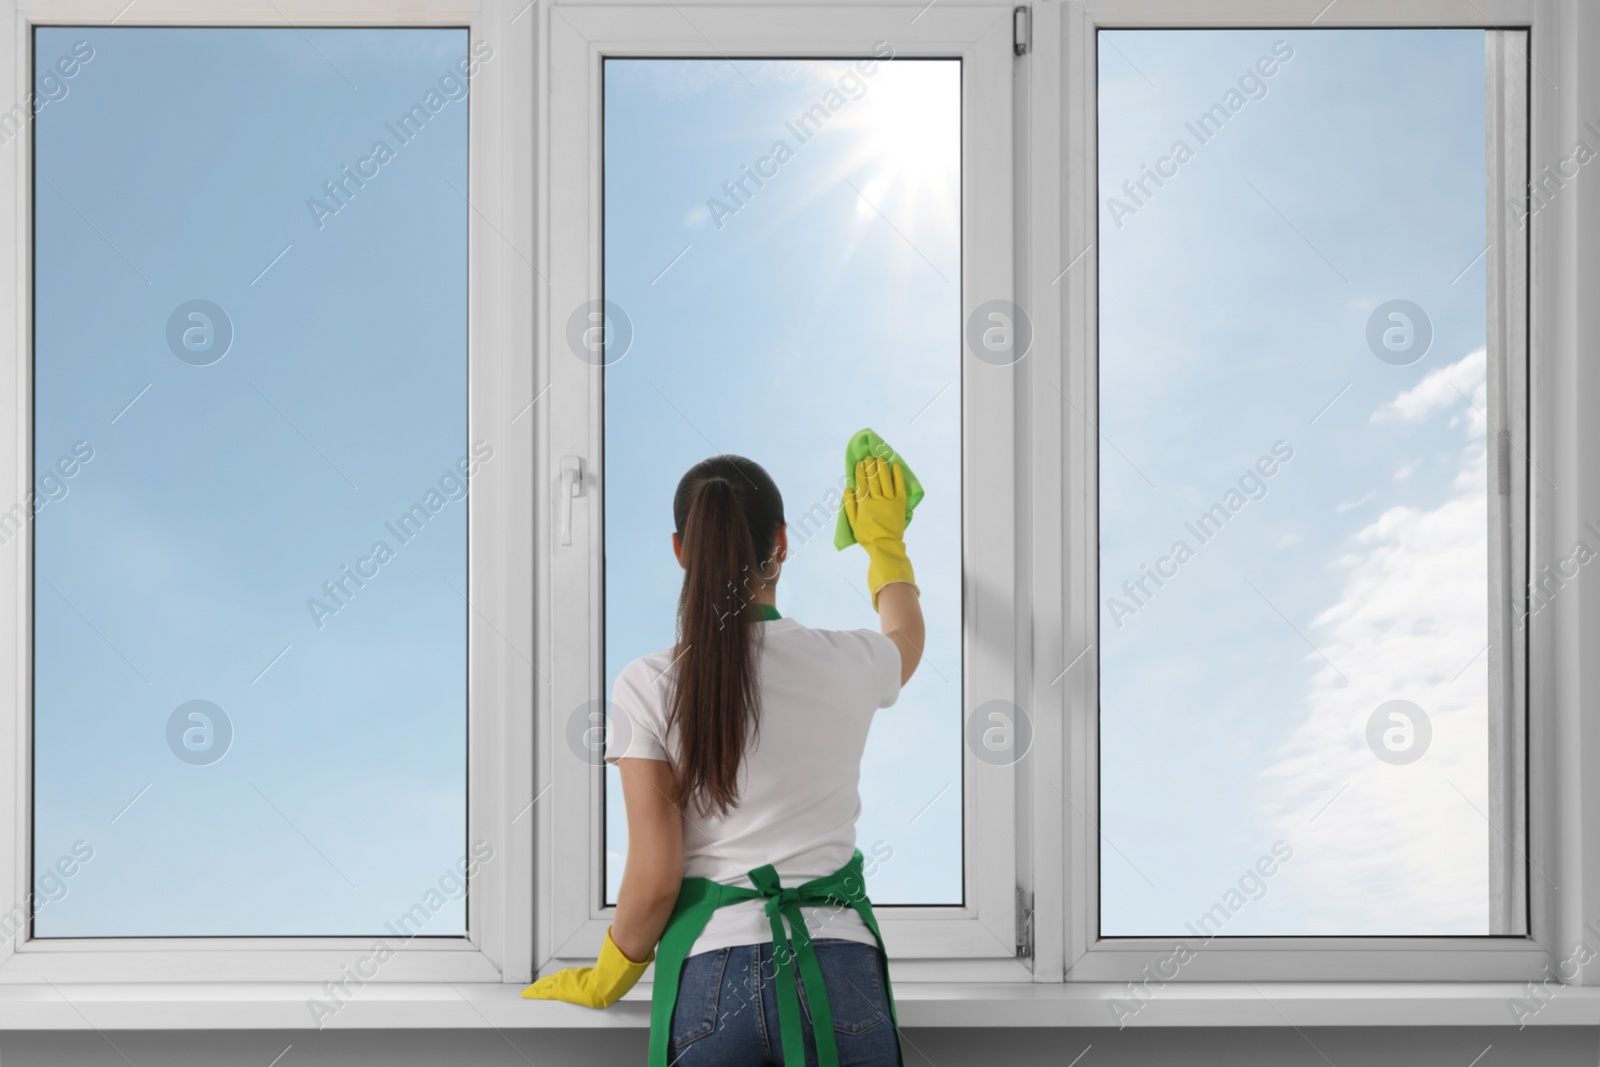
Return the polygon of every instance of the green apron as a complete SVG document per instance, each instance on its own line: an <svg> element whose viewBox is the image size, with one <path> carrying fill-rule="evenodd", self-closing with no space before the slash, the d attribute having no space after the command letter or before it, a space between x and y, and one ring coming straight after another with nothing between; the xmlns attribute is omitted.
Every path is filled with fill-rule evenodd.
<svg viewBox="0 0 1600 1067"><path fill-rule="evenodd" d="M675 908L656 950L648 1063L649 1067L669 1067L669 1047L672 1020L683 962L717 907L762 898L772 931L781 1039L786 1067L804 1067L805 1060L801 1013L795 975L796 962L811 1013L819 1067L840 1067L827 991L801 908L809 906L852 906L875 937L881 958L886 959L881 934L865 892L862 855L858 848L849 862L833 874L810 880L797 887L783 887L773 866L767 864L748 873L754 888L723 885L704 878L684 877ZM888 995L890 1021L900 1038L886 967L885 988ZM792 932L793 950L784 931L784 917Z"/></svg>

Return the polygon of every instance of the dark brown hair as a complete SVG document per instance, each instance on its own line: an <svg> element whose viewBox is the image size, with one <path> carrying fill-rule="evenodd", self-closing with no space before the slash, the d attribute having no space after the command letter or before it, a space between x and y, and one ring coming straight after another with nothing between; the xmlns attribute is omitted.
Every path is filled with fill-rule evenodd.
<svg viewBox="0 0 1600 1067"><path fill-rule="evenodd" d="M718 455L698 463L682 477L674 498L674 516L685 573L678 608L675 676L671 686L669 725L678 727L679 755L675 771L678 799L707 814L724 814L738 802L738 773L748 746L759 728L760 701L757 671L761 632L747 608L755 594L776 574L772 559L778 530L784 523L781 494L769 474L755 462L736 455Z"/></svg>

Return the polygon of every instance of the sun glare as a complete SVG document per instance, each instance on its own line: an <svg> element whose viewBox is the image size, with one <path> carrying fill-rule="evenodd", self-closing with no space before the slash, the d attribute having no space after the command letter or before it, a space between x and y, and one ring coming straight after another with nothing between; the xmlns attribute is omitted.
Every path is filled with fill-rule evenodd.
<svg viewBox="0 0 1600 1067"><path fill-rule="evenodd" d="M960 63L952 60L905 60L880 63L871 77L861 79L867 88L833 120L856 139L840 168L842 177L850 179L873 204L857 206L857 217L874 217L876 209L889 213L900 230L953 231L959 218L959 194L961 134Z"/></svg>

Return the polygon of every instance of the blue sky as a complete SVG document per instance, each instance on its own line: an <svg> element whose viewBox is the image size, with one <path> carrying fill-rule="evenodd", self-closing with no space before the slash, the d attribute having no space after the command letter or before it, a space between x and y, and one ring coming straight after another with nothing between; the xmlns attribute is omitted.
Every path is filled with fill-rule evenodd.
<svg viewBox="0 0 1600 1067"><path fill-rule="evenodd" d="M1100 262L1102 931L1109 935L1179 935L1280 840L1293 855L1224 927L1231 934L1480 934L1488 931L1487 718L1487 565L1483 419L1485 319L1484 35L1481 31L1102 31L1099 42ZM1368 716L1387 699L1410 699L1428 714L1434 735L1424 758L1400 767L1377 760L1364 740ZM1378 360L1365 342L1369 314L1394 298L1418 303L1434 324L1431 350L1407 367ZM1293 453L1204 545L1184 525L1218 502L1277 441ZM1111 601L1182 539L1195 554L1130 616ZM1110 200L1182 138L1193 154L1129 214ZM1187 127L1278 47L1273 76L1246 83L1221 131L1204 143Z"/></svg>
<svg viewBox="0 0 1600 1067"><path fill-rule="evenodd" d="M37 115L35 453L39 477L82 441L94 452L36 518L35 838L40 871L84 841L95 853L36 916L40 936L373 933L426 896L465 855L465 502L446 497L414 541L386 530L466 458L466 99L447 100L408 144L387 128L469 54L464 30L57 29L37 31L40 67L88 42L94 54ZM1109 31L1100 36L1100 401L1101 453L1103 930L1109 934L1179 934L1279 840L1294 849L1263 895L1229 918L1226 933L1487 933L1486 687L1484 429L1484 45L1481 31L1246 31ZM896 707L878 714L865 760L858 842L892 849L869 888L880 903L943 903L961 898L959 64L900 60L852 77L846 62L705 60L607 62L606 293L633 321L634 346L606 375L607 687L629 658L670 645L679 571L670 555L671 493L685 468L719 450L763 462L784 489L791 524L818 514L814 539L796 527L778 604L814 627L873 626L861 552L830 547L832 502L849 434L872 425L913 461L929 493L908 533L929 624L927 659ZM1113 619L1109 601L1276 446L1293 454L1138 613ZM1387 699L1415 700L1434 726L1427 756L1404 767L1379 762L1365 744L1367 717ZM1372 309L1395 298L1426 308L1435 332L1428 355L1407 367L1378 361L1364 340ZM193 299L222 306L234 329L230 351L209 367L180 361L166 345L168 318ZM167 748L173 709L200 698L224 708L234 739L221 761L191 766ZM1185 128L1282 42L1293 51L1203 146ZM319 629L306 602L383 540L395 556ZM339 212L318 222L306 203L383 139L394 154ZM1129 214L1107 202L1182 137L1194 154ZM743 204L722 189L781 141L793 152ZM607 810L608 881L614 894L626 842L613 770ZM839 106L805 143L785 125L821 100ZM460 900L441 906L425 933L461 933Z"/></svg>
<svg viewBox="0 0 1600 1067"><path fill-rule="evenodd" d="M86 39L94 54L36 119L36 456L39 475L82 439L95 453L36 519L35 860L41 872L82 839L95 853L36 918L39 935L373 934L424 898L465 855L465 501L448 497L408 544L386 530L466 457L466 202L467 131L467 99L446 100L408 144L387 129L469 54L465 30L43 28L35 39L41 68ZM233 723L232 747L219 762L190 766L168 750L165 726L175 708L194 698L215 702ZM182 362L166 345L168 316L196 298L219 304L233 324L232 349L209 367ZM319 629L306 603L382 540L395 554ZM383 140L394 154L320 229L307 202ZM466 914L459 898L439 906L423 933L461 934Z"/></svg>
<svg viewBox="0 0 1600 1067"><path fill-rule="evenodd" d="M843 629L878 626L865 592L865 555L856 547L840 553L831 546L835 499L848 437L870 425L910 460L927 492L906 535L927 621L927 656L895 706L876 714L863 764L857 842L866 853L879 841L892 855L868 882L877 903L949 903L961 900L960 399L961 353L959 223L960 66L952 60L881 63L862 74L845 61L612 60L606 61L605 296L626 310L636 334L630 351L605 372L606 692L628 660L672 645L681 571L671 554L672 494L686 469L717 451L744 454L766 466L784 494L792 550L777 592L779 609L811 626ZM607 795L608 894L614 899L627 847L617 771L611 769ZM757 167L772 177L732 200L722 186ZM819 101L830 113L814 134L797 123Z"/></svg>

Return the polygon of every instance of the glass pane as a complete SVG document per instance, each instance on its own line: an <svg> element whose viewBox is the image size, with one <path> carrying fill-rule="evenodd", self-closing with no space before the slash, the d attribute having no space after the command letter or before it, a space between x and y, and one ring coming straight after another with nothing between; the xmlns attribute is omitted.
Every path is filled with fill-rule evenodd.
<svg viewBox="0 0 1600 1067"><path fill-rule="evenodd" d="M605 61L605 296L611 307L605 377L606 695L629 660L672 646L681 570L672 555L672 494L688 467L720 451L746 455L770 471L784 495L790 552L778 589L779 611L812 627L847 629L878 626L864 587L865 555L831 546L848 439L865 426L876 430L911 463L927 494L906 534L927 621L926 659L895 705L876 714L862 765L857 835L874 903L958 903L962 900L961 581L960 63L954 60L728 60L718 59ZM607 900L615 900L627 850L618 771L610 768L606 802Z"/></svg>
<svg viewBox="0 0 1600 1067"><path fill-rule="evenodd" d="M34 866L39 936L463 934L465 865L466 511L463 467L491 458L468 444L466 419L467 163L466 30L71 28L37 30L35 64L61 87L37 114L35 204Z"/></svg>
<svg viewBox="0 0 1600 1067"><path fill-rule="evenodd" d="M1490 645L1493 486L1507 484L1486 463L1486 417L1502 399L1486 349L1486 38L1481 30L1103 31L1099 37L1100 333L1101 931L1106 935L1456 935L1513 932L1491 927L1491 800L1491 683L1508 649Z"/></svg>

